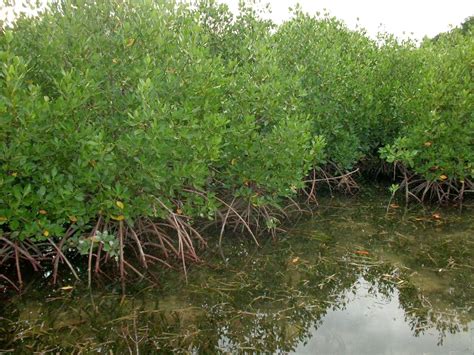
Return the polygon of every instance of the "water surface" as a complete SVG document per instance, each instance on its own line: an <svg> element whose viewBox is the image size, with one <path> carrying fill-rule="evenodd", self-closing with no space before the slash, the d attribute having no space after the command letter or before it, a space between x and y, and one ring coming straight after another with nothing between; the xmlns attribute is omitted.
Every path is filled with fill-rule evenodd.
<svg viewBox="0 0 474 355"><path fill-rule="evenodd" d="M95 287L91 292L67 281L52 289L42 280L31 281L23 296L14 296L0 307L0 350L26 354L35 351L74 353L226 353L259 352L313 354L474 354L474 250L474 208L467 206L460 212L458 208L439 209L418 207L408 211L401 207L385 212L386 194L368 193L352 198L343 197L322 199L313 216L303 218L276 242L269 239L262 240L262 247L258 248L248 239L227 235L223 249L226 262L212 244L203 257L205 263L190 268L187 285L183 275L174 271L163 272L160 277L160 288L139 282L129 285L126 296L122 297L119 286ZM61 286L73 286L72 290L60 290Z"/></svg>

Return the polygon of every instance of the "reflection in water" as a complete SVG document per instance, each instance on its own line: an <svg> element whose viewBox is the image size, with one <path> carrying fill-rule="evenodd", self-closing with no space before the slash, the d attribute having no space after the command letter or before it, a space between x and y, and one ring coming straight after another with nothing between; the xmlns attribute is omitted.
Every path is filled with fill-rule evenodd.
<svg viewBox="0 0 474 355"><path fill-rule="evenodd" d="M471 354L474 347L473 333L474 329L474 321L470 322L467 327L471 332L460 332L445 339L442 346L438 346L439 334L437 330L430 328L425 328L422 335L414 337L413 332L406 320L405 314L398 301L399 291L394 291L392 297L387 297L374 291L371 285L362 278L358 280L358 285L356 289L356 293L349 296L347 307L343 310L330 311L324 318L320 327L312 331L311 337L308 342L299 344L295 350L295 354L449 354Z"/></svg>
<svg viewBox="0 0 474 355"><path fill-rule="evenodd" d="M406 213L400 209L385 215L385 200L379 196L360 196L355 199L331 199L320 201L323 206L313 218L301 224L276 243L269 241L260 250L244 239L228 235L224 249L228 262L224 263L213 249L205 258L210 263L192 267L187 285L173 272L164 273L161 279L163 287L158 290L139 284L129 286L127 297L122 298L118 289L95 288L93 292L82 290L77 284L72 291L54 290L48 293L41 281L31 282L24 296L15 296L11 301L0 306L0 349L27 353L36 350L44 351L122 353L174 352L189 353L241 352L391 354L447 353L473 354L474 287L473 266L474 220L472 207L460 213L456 210L441 210L433 219L431 211L416 210Z"/></svg>

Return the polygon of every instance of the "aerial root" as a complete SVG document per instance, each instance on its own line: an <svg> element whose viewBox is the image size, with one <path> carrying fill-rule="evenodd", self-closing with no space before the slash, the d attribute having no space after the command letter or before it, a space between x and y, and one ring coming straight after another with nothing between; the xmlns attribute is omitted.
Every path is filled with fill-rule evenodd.
<svg viewBox="0 0 474 355"><path fill-rule="evenodd" d="M398 165L397 169L402 173L403 178L399 186L400 189L404 190L406 204L411 199L415 199L417 202L422 203L426 201L435 201L439 203L459 202L461 208L466 193L474 193L474 183L469 179L460 180L449 178L443 181L429 181L409 171L403 166Z"/></svg>
<svg viewBox="0 0 474 355"><path fill-rule="evenodd" d="M59 261L61 260L66 263L69 268L77 281L79 277L71 263L62 251L64 244L71 235L72 235L73 229L69 228L65 235L61 240L58 245L53 242L49 237L48 241L53 247L57 252L53 259L53 284L56 284L58 275Z"/></svg>
<svg viewBox="0 0 474 355"><path fill-rule="evenodd" d="M8 282L10 285L11 286L18 292L20 292L20 288L18 287L17 286L14 282L3 274L0 274L0 279L2 279Z"/></svg>
<svg viewBox="0 0 474 355"><path fill-rule="evenodd" d="M307 186L301 191L306 197L306 203L317 203L316 194L318 183L324 183L329 189L332 196L333 194L333 189L349 194L353 194L359 190L359 185L354 178L355 174L359 173L359 167L352 171L341 173L340 169L334 164L328 164L326 167L322 168L313 169L306 180L303 181Z"/></svg>
<svg viewBox="0 0 474 355"><path fill-rule="evenodd" d="M18 286L14 289L21 289L23 285L23 278L21 268L21 263L23 259L29 262L35 271L39 271L41 268L40 262L38 257L36 254L36 247L32 248L29 244L25 242L17 241L13 242L4 237L0 237L0 240L3 244L0 250L0 256L2 257L0 265L6 264L13 260L17 277ZM12 284L12 280L3 275L3 273L1 278Z"/></svg>

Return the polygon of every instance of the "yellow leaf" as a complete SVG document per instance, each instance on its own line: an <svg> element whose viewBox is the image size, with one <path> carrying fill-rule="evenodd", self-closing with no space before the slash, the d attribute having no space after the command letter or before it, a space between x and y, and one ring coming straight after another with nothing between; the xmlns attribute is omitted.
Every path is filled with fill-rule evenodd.
<svg viewBox="0 0 474 355"><path fill-rule="evenodd" d="M43 232L43 236L48 237L49 235L49 231L48 230L44 230Z"/></svg>
<svg viewBox="0 0 474 355"><path fill-rule="evenodd" d="M43 215L47 215L47 211L43 209L41 209L40 211L39 209L39 214Z"/></svg>
<svg viewBox="0 0 474 355"><path fill-rule="evenodd" d="M117 64L118 62L119 61L115 58L113 58L112 61L114 64Z"/></svg>
<svg viewBox="0 0 474 355"><path fill-rule="evenodd" d="M116 216L111 216L111 218L117 221L121 221L125 220L125 217L123 215L120 215Z"/></svg>
<svg viewBox="0 0 474 355"><path fill-rule="evenodd" d="M428 141L424 143L425 148L426 147L430 147L432 144L432 142Z"/></svg>
<svg viewBox="0 0 474 355"><path fill-rule="evenodd" d="M299 257L296 257L292 259L292 263L294 264L298 263L299 259Z"/></svg>
<svg viewBox="0 0 474 355"><path fill-rule="evenodd" d="M6 220L8 219L4 216L0 216L0 222L8 221Z"/></svg>
<svg viewBox="0 0 474 355"><path fill-rule="evenodd" d="M182 210L178 208L176 212L179 216L180 215L182 214Z"/></svg>
<svg viewBox="0 0 474 355"><path fill-rule="evenodd" d="M61 287L60 290L67 291L69 291L73 289L73 287L71 286L63 286L65 287Z"/></svg>
<svg viewBox="0 0 474 355"><path fill-rule="evenodd" d="M16 177L18 175L17 172L13 172L12 171L11 176Z"/></svg>
<svg viewBox="0 0 474 355"><path fill-rule="evenodd" d="M237 161L235 158L231 160L231 165L235 165Z"/></svg>
<svg viewBox="0 0 474 355"><path fill-rule="evenodd" d="M127 41L127 42L126 46L129 47L133 45L135 41L135 39L131 38Z"/></svg>
<svg viewBox="0 0 474 355"><path fill-rule="evenodd" d="M78 218L77 220L77 217L73 216L69 216L69 220L74 223L77 222Z"/></svg>
<svg viewBox="0 0 474 355"><path fill-rule="evenodd" d="M123 209L124 209L124 205L123 202L119 201L116 201L116 204L118 208Z"/></svg>
<svg viewBox="0 0 474 355"><path fill-rule="evenodd" d="M448 179L448 177L447 176L443 174L444 175L440 175L439 178L440 180L444 181Z"/></svg>

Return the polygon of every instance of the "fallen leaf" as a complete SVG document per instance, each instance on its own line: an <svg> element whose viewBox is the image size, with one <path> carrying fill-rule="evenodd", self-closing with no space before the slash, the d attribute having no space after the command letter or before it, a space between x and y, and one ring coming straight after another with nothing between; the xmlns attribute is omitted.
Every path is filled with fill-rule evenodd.
<svg viewBox="0 0 474 355"><path fill-rule="evenodd" d="M127 45L125 46L129 47L133 45L135 41L135 39L131 38L127 41Z"/></svg>
<svg viewBox="0 0 474 355"><path fill-rule="evenodd" d="M298 257L293 258L291 261L294 265L295 264L301 259Z"/></svg>
<svg viewBox="0 0 474 355"><path fill-rule="evenodd" d="M3 216L0 216L0 222L4 222L7 221L7 217Z"/></svg>
<svg viewBox="0 0 474 355"><path fill-rule="evenodd" d="M393 203L389 205L391 206L389 207L393 208L397 208L401 207L397 204Z"/></svg>
<svg viewBox="0 0 474 355"><path fill-rule="evenodd" d="M426 147L430 147L432 144L432 142L428 141L424 143L425 148Z"/></svg>
<svg viewBox="0 0 474 355"><path fill-rule="evenodd" d="M117 221L121 221L125 220L125 217L123 215L120 215L116 216L111 216L112 219Z"/></svg>
<svg viewBox="0 0 474 355"><path fill-rule="evenodd" d="M43 215L47 215L47 211L43 209L41 209L40 211L39 209L39 214Z"/></svg>
<svg viewBox="0 0 474 355"><path fill-rule="evenodd" d="M13 172L12 171L11 176L16 177L17 177L18 173L17 172Z"/></svg>
<svg viewBox="0 0 474 355"><path fill-rule="evenodd" d="M44 230L43 232L43 236L48 237L49 235L49 231L48 230Z"/></svg>
<svg viewBox="0 0 474 355"><path fill-rule="evenodd" d="M61 287L60 290L67 291L69 291L73 289L75 287L71 286L63 286L65 287Z"/></svg>
<svg viewBox="0 0 474 355"><path fill-rule="evenodd" d="M440 214L438 213L434 213L433 215L432 213L432 218L436 220L440 220L442 218Z"/></svg>
<svg viewBox="0 0 474 355"><path fill-rule="evenodd" d="M361 255L369 255L369 252L365 250L358 250L354 252L356 253L354 254Z"/></svg>
<svg viewBox="0 0 474 355"><path fill-rule="evenodd" d="M184 212L182 210L178 208L176 211L176 214L180 215Z"/></svg>
<svg viewBox="0 0 474 355"><path fill-rule="evenodd" d="M440 180L444 181L448 179L448 176L447 176L443 174L444 175L440 175L439 178Z"/></svg>
<svg viewBox="0 0 474 355"><path fill-rule="evenodd" d="M118 208L123 209L124 209L124 205L123 202L119 201L116 201L116 204Z"/></svg>
<svg viewBox="0 0 474 355"><path fill-rule="evenodd" d="M69 220L73 223L77 222L77 217L73 216L69 216Z"/></svg>

